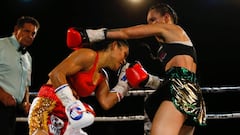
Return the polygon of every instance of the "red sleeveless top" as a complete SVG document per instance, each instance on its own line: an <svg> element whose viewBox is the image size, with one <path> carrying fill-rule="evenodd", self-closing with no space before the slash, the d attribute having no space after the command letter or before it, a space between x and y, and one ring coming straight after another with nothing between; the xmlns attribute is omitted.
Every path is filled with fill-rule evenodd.
<svg viewBox="0 0 240 135"><path fill-rule="evenodd" d="M90 70L86 71L81 71L77 73L69 78L70 82L71 85L73 89L77 92L78 96L82 97L86 97L92 94L96 88L98 84L104 80L104 77L102 73L100 77L100 78L95 86L93 83L93 76L96 69L96 64L97 64L99 57L97 52L97 54L94 63L94 64Z"/></svg>

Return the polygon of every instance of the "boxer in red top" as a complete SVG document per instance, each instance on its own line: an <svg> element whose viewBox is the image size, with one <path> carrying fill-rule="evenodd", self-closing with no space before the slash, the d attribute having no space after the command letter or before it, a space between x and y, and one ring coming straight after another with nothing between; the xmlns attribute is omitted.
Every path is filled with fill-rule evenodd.
<svg viewBox="0 0 240 135"><path fill-rule="evenodd" d="M81 102L81 97L87 97L94 93L98 101L104 110L108 110L120 101L126 94L129 89L129 86L125 76L125 70L129 65L125 60L129 52L128 43L124 40L104 40L106 41L97 42L91 45L91 48L75 48L73 52L53 69L49 74L49 81L41 87L37 96L33 101L30 109L28 122L29 124L29 135L85 135L88 134L81 129L88 126L94 122L95 113L91 106ZM108 68L115 71L120 70L119 81L113 89L109 89L108 78L106 72L103 68Z"/></svg>

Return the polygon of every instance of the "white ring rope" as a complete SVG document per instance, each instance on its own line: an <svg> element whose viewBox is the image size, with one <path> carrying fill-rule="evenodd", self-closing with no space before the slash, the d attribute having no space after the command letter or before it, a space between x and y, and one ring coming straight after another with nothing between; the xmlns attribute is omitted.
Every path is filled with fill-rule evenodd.
<svg viewBox="0 0 240 135"><path fill-rule="evenodd" d="M95 117L95 120L93 121L98 122L109 122L114 121L112 122L117 121L141 121L146 119L147 118L143 115L136 115L134 116L122 116L106 117ZM27 122L28 120L28 118L26 117L18 117L17 116L16 121L21 122Z"/></svg>
<svg viewBox="0 0 240 135"><path fill-rule="evenodd" d="M240 113L229 113L227 114L207 114L207 119L227 119L236 118L240 118Z"/></svg>
<svg viewBox="0 0 240 135"><path fill-rule="evenodd" d="M240 86L237 86L233 87L201 87L202 92L205 93L217 93L232 92L240 92ZM129 91L127 96L145 96L150 94L154 92L156 90L150 89L141 90L139 89L133 89ZM30 95L33 96L37 96L38 92L30 92ZM93 93L92 95L94 95Z"/></svg>
<svg viewBox="0 0 240 135"><path fill-rule="evenodd" d="M110 121L136 121L140 120L140 121L148 119L143 115L136 115L134 116L124 116L106 117L95 117L95 121L97 122ZM238 87L203 87L201 88L204 94L205 93L215 93L232 92L240 92L240 86L236 86ZM207 114L207 119L225 119L240 118L240 112L236 112L232 113L225 113L211 114ZM138 90L134 89L129 91L128 96L145 96L150 94L156 90ZM17 117L16 120L18 122L27 122L28 118L26 117ZM35 92L30 92L31 97L32 96L35 96L39 93Z"/></svg>
<svg viewBox="0 0 240 135"><path fill-rule="evenodd" d="M134 116L120 116L108 117L102 116L104 117L95 117L95 122L106 122L123 121L141 121L146 120L146 117L143 115L136 115ZM240 113L230 113L226 114L207 114L207 119L229 119L240 118ZM28 118L26 117L17 117L16 120L18 122L27 122L28 120Z"/></svg>
<svg viewBox="0 0 240 135"><path fill-rule="evenodd" d="M201 87L202 92L205 93L218 93L233 92L240 92L240 86L236 87ZM133 89L128 92L128 96L145 96L150 94L154 92L156 90L149 89L143 90L139 90Z"/></svg>
<svg viewBox="0 0 240 135"><path fill-rule="evenodd" d="M201 88L204 94L205 93L217 93L232 92L240 92L240 86L236 86L234 87L201 87Z"/></svg>

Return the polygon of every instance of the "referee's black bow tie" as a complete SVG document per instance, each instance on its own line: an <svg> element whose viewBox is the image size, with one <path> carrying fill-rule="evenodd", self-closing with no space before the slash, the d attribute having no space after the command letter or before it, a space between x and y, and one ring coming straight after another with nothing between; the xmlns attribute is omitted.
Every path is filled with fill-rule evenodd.
<svg viewBox="0 0 240 135"><path fill-rule="evenodd" d="M26 47L19 46L21 47L17 48L19 49L17 50L23 54L25 54L27 50L26 51Z"/></svg>

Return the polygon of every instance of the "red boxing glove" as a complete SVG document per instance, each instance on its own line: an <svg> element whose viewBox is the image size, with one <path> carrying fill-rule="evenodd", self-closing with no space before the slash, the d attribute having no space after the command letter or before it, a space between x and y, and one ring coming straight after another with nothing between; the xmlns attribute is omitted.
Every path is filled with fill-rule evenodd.
<svg viewBox="0 0 240 135"><path fill-rule="evenodd" d="M89 43L92 43L104 40L106 39L106 35L107 29L105 28L95 29L85 29L73 27L72 27L68 29L67 34L67 46L70 48L75 50L84 47L82 46L87 46L91 44Z"/></svg>
<svg viewBox="0 0 240 135"><path fill-rule="evenodd" d="M75 50L76 50L83 47L83 43L89 43L88 34L87 36L86 30L79 28L72 27L68 29L67 34L67 46L72 49Z"/></svg>
<svg viewBox="0 0 240 135"><path fill-rule="evenodd" d="M148 80L149 76L148 74L139 62L134 62L136 63L131 64L127 70L126 68L126 75L128 82L129 83L131 87L136 88L144 87Z"/></svg>

